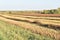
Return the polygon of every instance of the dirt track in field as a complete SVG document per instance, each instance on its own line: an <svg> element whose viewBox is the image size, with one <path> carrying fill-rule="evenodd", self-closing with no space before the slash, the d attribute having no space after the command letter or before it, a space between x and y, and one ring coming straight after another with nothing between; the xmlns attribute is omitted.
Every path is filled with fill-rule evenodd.
<svg viewBox="0 0 60 40"><path fill-rule="evenodd" d="M51 29L50 29L43 27L33 24L25 22L12 20L10 19L5 18L0 16L0 20L6 21L6 22L20 26L28 30L30 30L35 33L43 35L47 36L46 35L56 39L56 40L60 40L59 36L60 38L60 33L58 31Z"/></svg>

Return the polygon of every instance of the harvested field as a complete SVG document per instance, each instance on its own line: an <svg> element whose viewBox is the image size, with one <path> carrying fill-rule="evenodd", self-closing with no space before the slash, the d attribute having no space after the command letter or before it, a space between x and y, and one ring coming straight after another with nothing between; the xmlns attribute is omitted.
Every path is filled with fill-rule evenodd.
<svg viewBox="0 0 60 40"><path fill-rule="evenodd" d="M32 15L33 14L29 15L11 15L13 14L5 15L7 14L4 15L0 14L0 20L2 20L8 23L19 26L32 32L33 33L35 33L41 35L50 37L54 39L55 40L60 40L60 18L58 17L54 17L48 16L50 17L42 16L44 17L40 16Z"/></svg>
<svg viewBox="0 0 60 40"><path fill-rule="evenodd" d="M35 24L27 23L27 22L22 22L22 21L14 21L13 19L12 20L10 20L11 18L10 19L7 19L5 17L10 17L10 16L6 16L4 15L5 17L2 16L2 17L0 17L0 19L13 24L18 25L26 29L31 30L33 32L41 35L49 36L55 39L55 40L59 40L60 38L59 37L60 37L60 34L59 31L57 31L53 29L49 29L49 28L42 27ZM13 18L13 17L12 17ZM25 27L24 26L25 26ZM43 32L42 32L43 31ZM45 32L46 31L46 32Z"/></svg>
<svg viewBox="0 0 60 40"><path fill-rule="evenodd" d="M15 20L19 21L23 21L33 23L40 25L49 27L50 28L56 29L60 29L60 21L58 20L54 20L45 19L41 18L43 19L38 18L40 19L36 19L32 18L34 19L23 17L21 15L21 17L9 16L5 15L1 15L1 16L6 18ZM36 18L37 18L37 17L36 16ZM55 17L55 19L56 19L56 18Z"/></svg>

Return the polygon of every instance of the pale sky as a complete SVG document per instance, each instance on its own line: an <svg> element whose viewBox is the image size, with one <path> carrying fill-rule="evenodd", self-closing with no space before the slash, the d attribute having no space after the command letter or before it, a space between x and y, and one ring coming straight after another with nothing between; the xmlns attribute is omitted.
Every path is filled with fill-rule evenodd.
<svg viewBox="0 0 60 40"><path fill-rule="evenodd" d="M60 0L0 0L0 10L37 10L48 9L52 9L60 7Z"/></svg>

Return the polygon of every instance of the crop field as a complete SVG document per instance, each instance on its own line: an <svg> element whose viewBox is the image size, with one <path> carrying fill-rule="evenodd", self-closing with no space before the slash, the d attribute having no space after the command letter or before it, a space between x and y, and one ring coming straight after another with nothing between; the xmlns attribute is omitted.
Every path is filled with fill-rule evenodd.
<svg viewBox="0 0 60 40"><path fill-rule="evenodd" d="M16 14L10 13L10 14L7 13L7 14L2 14L0 13L0 40L60 40L60 15L57 14L57 15L55 14L53 15L53 14L21 14L22 13L16 15ZM55 15L55 16L54 16Z"/></svg>

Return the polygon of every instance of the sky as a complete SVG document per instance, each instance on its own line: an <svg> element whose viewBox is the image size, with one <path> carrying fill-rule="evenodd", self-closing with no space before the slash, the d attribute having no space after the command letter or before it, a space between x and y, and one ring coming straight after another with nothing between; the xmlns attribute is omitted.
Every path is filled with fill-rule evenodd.
<svg viewBox="0 0 60 40"><path fill-rule="evenodd" d="M60 0L0 0L0 10L39 10L50 9L54 9L60 7Z"/></svg>

